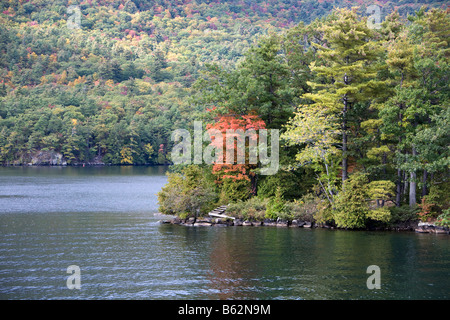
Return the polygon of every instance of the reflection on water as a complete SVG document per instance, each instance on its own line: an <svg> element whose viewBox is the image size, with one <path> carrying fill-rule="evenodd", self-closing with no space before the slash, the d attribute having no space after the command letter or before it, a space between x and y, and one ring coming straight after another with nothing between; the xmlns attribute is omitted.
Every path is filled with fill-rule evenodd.
<svg viewBox="0 0 450 320"><path fill-rule="evenodd" d="M160 225L155 194L166 183L165 168L127 167L106 167L102 168L0 168L0 299L449 299L449 239L447 235L383 232L356 232L335 230L264 227L191 227ZM374 264L381 268L381 290L370 290L366 288L367 267ZM68 290L66 268L71 265L78 265L81 270L81 290Z"/></svg>

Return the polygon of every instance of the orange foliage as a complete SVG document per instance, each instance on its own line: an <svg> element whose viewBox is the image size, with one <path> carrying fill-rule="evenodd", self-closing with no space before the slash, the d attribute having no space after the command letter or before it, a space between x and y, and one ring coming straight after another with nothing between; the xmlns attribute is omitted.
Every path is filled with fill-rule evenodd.
<svg viewBox="0 0 450 320"><path fill-rule="evenodd" d="M258 139L258 130L266 128L266 124L259 116L251 114L238 116L233 114L228 114L217 117L215 123L206 125L206 129L212 129L219 130L222 134L223 141L216 140L215 137L211 137L212 145L218 148L224 148L222 155L223 157L223 163L221 164L217 163L213 165L212 171L218 176L216 182L221 183L223 179L244 180L250 181L250 177L254 174L250 171L257 165L248 163L248 153L245 154L245 164L237 163L238 150L234 138L231 142L226 139L227 130L243 130L244 134L248 130L255 130L255 135L249 137L249 139ZM226 156L226 150L234 149L234 157L233 161L227 161ZM233 136L238 138L236 133ZM215 110L215 107L211 110L207 110L210 111Z"/></svg>

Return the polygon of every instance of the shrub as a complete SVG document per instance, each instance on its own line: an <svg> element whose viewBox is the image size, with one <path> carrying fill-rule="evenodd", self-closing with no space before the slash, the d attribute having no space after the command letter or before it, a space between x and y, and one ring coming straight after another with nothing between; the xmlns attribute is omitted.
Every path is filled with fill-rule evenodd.
<svg viewBox="0 0 450 320"><path fill-rule="evenodd" d="M251 185L249 181L244 179L238 180L228 178L224 179L220 187L221 191L220 192L220 203L226 204L249 199L251 192Z"/></svg>
<svg viewBox="0 0 450 320"><path fill-rule="evenodd" d="M418 209L416 208L412 208L408 205L398 207L394 206L389 208L391 215L388 225L394 225L400 223L408 222L410 221L414 221L418 219Z"/></svg>
<svg viewBox="0 0 450 320"><path fill-rule="evenodd" d="M257 197L253 197L245 201L240 200L234 203L230 203L227 208L226 213L231 216L245 220L263 220L266 210L268 199L262 199Z"/></svg>
<svg viewBox="0 0 450 320"><path fill-rule="evenodd" d="M390 212L387 208L379 206L379 201L383 202L387 200L394 194L393 189L395 186L392 182L384 180L369 182L366 174L357 173L349 177L345 182L343 188L335 199L333 217L338 227L349 228L363 228L369 220L387 222L390 220ZM371 209L370 203L376 201L377 205Z"/></svg>
<svg viewBox="0 0 450 320"><path fill-rule="evenodd" d="M168 173L168 183L157 193L160 213L171 215L177 215L184 218L200 215L208 212L214 208L217 203L217 195L215 192L213 182L207 179L203 169L194 165L185 168L179 173Z"/></svg>
<svg viewBox="0 0 450 320"><path fill-rule="evenodd" d="M429 194L423 197L421 204L419 204L420 211L418 214L421 220L424 221L435 218L449 208L450 204L450 182L446 181L439 184L435 184L431 186Z"/></svg>
<svg viewBox="0 0 450 320"><path fill-rule="evenodd" d="M297 219L298 220L311 222L315 220L315 216L322 208L324 201L318 197L317 197L312 194L306 194L298 200L295 200L291 202L287 202L285 205L285 210L290 213L293 219Z"/></svg>
<svg viewBox="0 0 450 320"><path fill-rule="evenodd" d="M277 219L278 217L286 219L290 216L289 214L285 212L285 201L283 197L281 188L279 187L278 187L275 192L275 196L271 198L270 199L268 203L267 208L265 215L266 218L271 219Z"/></svg>
<svg viewBox="0 0 450 320"><path fill-rule="evenodd" d="M278 186L282 191L285 200L290 201L300 197L304 194L304 190L307 190L311 182L304 178L306 175L301 176L293 172L288 172L280 170L274 175L263 176L260 183L258 185L258 196L266 198L274 197Z"/></svg>
<svg viewBox="0 0 450 320"><path fill-rule="evenodd" d="M440 226L449 227L450 227L450 208L449 208L445 210L444 211L441 215L440 214L437 218L436 225Z"/></svg>
<svg viewBox="0 0 450 320"><path fill-rule="evenodd" d="M369 209L367 202L367 195L365 187L368 182L366 175L358 174L357 175L353 175L345 181L343 188L335 199L333 217L338 227L345 228L361 228L365 227L366 217L368 213Z"/></svg>

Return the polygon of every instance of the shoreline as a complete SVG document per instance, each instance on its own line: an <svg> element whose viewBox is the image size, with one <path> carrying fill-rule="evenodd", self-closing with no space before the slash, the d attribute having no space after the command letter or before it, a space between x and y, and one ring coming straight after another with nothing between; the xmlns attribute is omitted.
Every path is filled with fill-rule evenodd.
<svg viewBox="0 0 450 320"><path fill-rule="evenodd" d="M254 221L239 219L229 219L205 217L183 219L176 217L169 219L158 220L160 224L164 224L177 225L189 227L231 227L229 226L266 227L293 228L298 228L313 229L318 228L334 230L350 230L324 224L317 224L314 222L294 220L290 221L286 220L276 220L266 219L263 221ZM426 223L417 221L391 227L356 229L352 231L384 231L407 232L439 234L445 234L449 235L450 231L448 227L437 226L431 223Z"/></svg>

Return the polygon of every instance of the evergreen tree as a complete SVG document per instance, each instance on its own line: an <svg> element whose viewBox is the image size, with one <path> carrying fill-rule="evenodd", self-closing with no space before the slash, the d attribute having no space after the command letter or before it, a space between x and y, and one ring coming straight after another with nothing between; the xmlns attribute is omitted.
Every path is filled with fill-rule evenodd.
<svg viewBox="0 0 450 320"><path fill-rule="evenodd" d="M312 93L307 93L303 96L312 100L317 107L326 109L328 114L334 114L340 123L342 159L342 181L346 180L348 176L349 140L349 112L358 105L363 106L371 100L373 95L382 83L376 79L377 71L377 62L382 52L379 44L375 40L375 32L368 27L365 19L358 18L355 7L351 10L345 9L336 9L334 19L319 29L323 32L324 45L314 44L317 48L317 54L325 60L324 64L318 66L316 62L311 63L311 70L318 75L318 81L308 83L316 91Z"/></svg>

